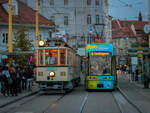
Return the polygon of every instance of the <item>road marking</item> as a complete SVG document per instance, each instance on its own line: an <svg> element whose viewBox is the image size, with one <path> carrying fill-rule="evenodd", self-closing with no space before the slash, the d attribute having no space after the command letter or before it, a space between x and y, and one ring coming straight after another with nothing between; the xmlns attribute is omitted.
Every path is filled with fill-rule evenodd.
<svg viewBox="0 0 150 113"><path fill-rule="evenodd" d="M86 96L85 96L83 101L80 107L80 113L82 113L84 107L88 97L88 93L86 93Z"/></svg>

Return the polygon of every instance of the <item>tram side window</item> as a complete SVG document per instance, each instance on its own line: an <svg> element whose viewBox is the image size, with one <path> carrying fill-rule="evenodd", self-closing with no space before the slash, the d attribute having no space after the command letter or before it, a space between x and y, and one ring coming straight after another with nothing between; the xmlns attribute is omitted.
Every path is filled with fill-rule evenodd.
<svg viewBox="0 0 150 113"><path fill-rule="evenodd" d="M70 65L71 65L71 52L72 51L68 50L68 55L66 56L68 56L67 60L67 64Z"/></svg>
<svg viewBox="0 0 150 113"><path fill-rule="evenodd" d="M60 64L65 64L66 60L66 50L64 49L60 49Z"/></svg>
<svg viewBox="0 0 150 113"><path fill-rule="evenodd" d="M38 56L39 60L39 65L42 65L43 63L43 50L39 50L39 58Z"/></svg>
<svg viewBox="0 0 150 113"><path fill-rule="evenodd" d="M70 62L70 52L68 48L67 52L68 50L67 55L67 63L69 66Z"/></svg>
<svg viewBox="0 0 150 113"><path fill-rule="evenodd" d="M75 64L74 54L75 53L71 52L71 65Z"/></svg>
<svg viewBox="0 0 150 113"><path fill-rule="evenodd" d="M46 56L46 60L44 61L46 61L46 65L53 65L53 64L57 65L58 63L58 50L56 49L52 49L50 50L46 50L45 55Z"/></svg>

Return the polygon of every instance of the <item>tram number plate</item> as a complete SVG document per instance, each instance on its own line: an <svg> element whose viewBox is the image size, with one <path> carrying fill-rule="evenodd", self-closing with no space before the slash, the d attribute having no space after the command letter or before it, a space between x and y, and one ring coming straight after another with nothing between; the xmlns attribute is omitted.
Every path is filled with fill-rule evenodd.
<svg viewBox="0 0 150 113"><path fill-rule="evenodd" d="M103 84L97 84L98 89L99 88L103 88Z"/></svg>

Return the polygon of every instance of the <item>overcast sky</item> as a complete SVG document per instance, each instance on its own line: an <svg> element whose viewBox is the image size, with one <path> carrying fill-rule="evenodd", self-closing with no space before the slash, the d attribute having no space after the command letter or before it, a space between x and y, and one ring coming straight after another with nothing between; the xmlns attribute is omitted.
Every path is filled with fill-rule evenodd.
<svg viewBox="0 0 150 113"><path fill-rule="evenodd" d="M149 1L148 3L149 0L109 0L109 15L113 17L113 19L120 19L133 20L137 20L138 18L139 11L141 11L143 18L143 20L148 21L148 5Z"/></svg>

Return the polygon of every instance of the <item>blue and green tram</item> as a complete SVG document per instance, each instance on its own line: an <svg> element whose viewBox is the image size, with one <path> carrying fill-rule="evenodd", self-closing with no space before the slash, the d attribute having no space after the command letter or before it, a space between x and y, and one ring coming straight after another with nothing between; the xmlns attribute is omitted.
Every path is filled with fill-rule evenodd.
<svg viewBox="0 0 150 113"><path fill-rule="evenodd" d="M87 62L87 66L85 82L85 89L88 90L103 89L107 89L114 90L116 88L117 82L116 64L116 62L114 54L114 49L112 44L100 43L94 43L92 44L88 44L86 47L86 57L88 58Z"/></svg>

